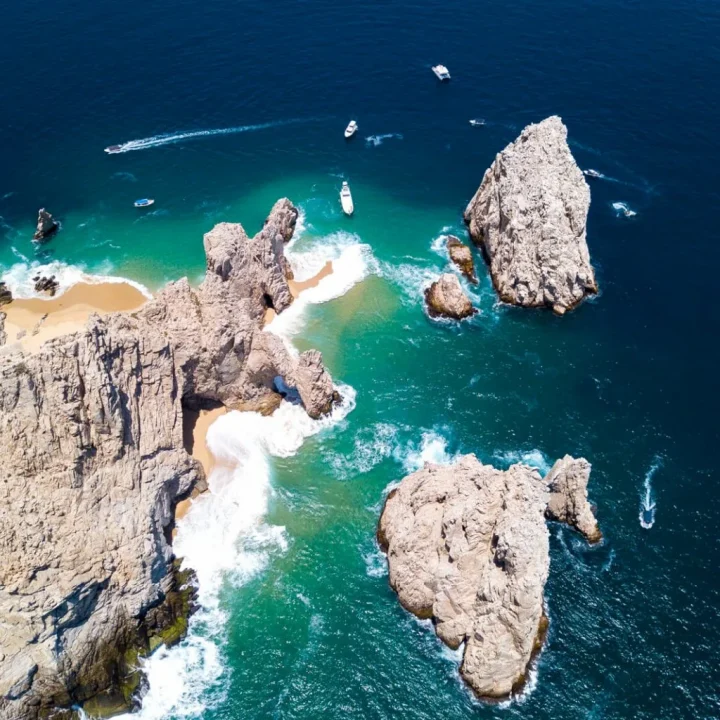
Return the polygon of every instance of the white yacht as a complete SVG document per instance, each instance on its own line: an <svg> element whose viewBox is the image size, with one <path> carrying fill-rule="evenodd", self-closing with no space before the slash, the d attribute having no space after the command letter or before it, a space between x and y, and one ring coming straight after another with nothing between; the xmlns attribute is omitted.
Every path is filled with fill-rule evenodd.
<svg viewBox="0 0 720 720"><path fill-rule="evenodd" d="M482 126L486 124L486 121L483 119L470 119L469 122L471 126Z"/></svg>
<svg viewBox="0 0 720 720"><path fill-rule="evenodd" d="M447 67L441 64L435 66L433 65L432 70L439 80L443 81L452 79L451 78L449 71Z"/></svg>
<svg viewBox="0 0 720 720"><path fill-rule="evenodd" d="M604 176L598 171L591 168L590 169L584 170L583 171L584 175L591 178L603 178Z"/></svg>
<svg viewBox="0 0 720 720"><path fill-rule="evenodd" d="M354 206L350 189L348 183L345 181L343 181L342 188L340 194L340 199L342 207L344 213L349 216L353 214L354 210Z"/></svg>
<svg viewBox="0 0 720 720"><path fill-rule="evenodd" d="M350 138L357 132L358 128L357 122L355 120L351 120L345 130L344 135L346 139Z"/></svg>

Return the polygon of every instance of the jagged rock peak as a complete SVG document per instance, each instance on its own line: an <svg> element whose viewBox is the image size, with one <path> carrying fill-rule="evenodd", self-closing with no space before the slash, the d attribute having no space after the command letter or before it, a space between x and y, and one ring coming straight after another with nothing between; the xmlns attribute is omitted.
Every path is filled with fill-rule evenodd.
<svg viewBox="0 0 720 720"><path fill-rule="evenodd" d="M445 273L428 287L425 292L425 299L430 317L444 317L458 320L472 316L477 312L461 286L457 276L451 273Z"/></svg>
<svg viewBox="0 0 720 720"><path fill-rule="evenodd" d="M590 200L590 190L567 145L567 128L559 117L552 116L539 123L527 126L516 140L499 153L485 174L478 190L466 208L465 217L471 238L482 250L489 267L496 291L504 302L526 307L550 307L559 315L578 305L586 296L596 293L598 289L586 241L586 223Z"/></svg>
<svg viewBox="0 0 720 720"><path fill-rule="evenodd" d="M37 227L33 237L33 240L41 242L50 238L59 228L59 224L47 210L43 208L41 208L38 213Z"/></svg>
<svg viewBox="0 0 720 720"><path fill-rule="evenodd" d="M466 642L460 673L480 698L504 698L524 682L530 660L542 641L547 624L543 610L543 591L549 568L548 534L544 519L548 493L537 470L518 464L504 472L480 463L474 455L465 455L449 466L426 465L423 469L406 477L388 497L379 522L378 539L388 557L390 583L403 606L420 618L433 618L438 636L453 649Z"/></svg>
<svg viewBox="0 0 720 720"><path fill-rule="evenodd" d="M55 708L85 703L117 707L132 703L133 688L119 682L138 655L160 640L180 637L191 603L175 568L169 538L176 501L205 483L203 470L183 447L183 411L217 401L239 409L269 412L279 403L284 388L294 389L309 415L316 418L329 411L339 397L317 350L296 355L279 337L262 329L263 315L269 302L280 312L292 302L284 272L284 244L290 238L296 213L288 200L277 203L263 229L250 239L240 225L223 223L204 236L208 273L199 288L192 288L186 278L168 285L138 311L93 317L82 331L48 341L33 355L18 349L0 354L0 457L6 470L0 476L0 618L0 717L36 720Z"/></svg>
<svg viewBox="0 0 720 720"><path fill-rule="evenodd" d="M545 479L548 484L550 494L546 514L549 519L566 523L580 532L591 543L598 543L602 538L602 534L599 528L591 506L588 500L588 493L587 489L591 468L591 464L584 458L575 459L568 454L554 464Z"/></svg>
<svg viewBox="0 0 720 720"><path fill-rule="evenodd" d="M475 272L474 261L472 252L469 246L463 243L456 236L448 235L446 242L446 246L450 259L462 273L468 281L474 284L478 282Z"/></svg>

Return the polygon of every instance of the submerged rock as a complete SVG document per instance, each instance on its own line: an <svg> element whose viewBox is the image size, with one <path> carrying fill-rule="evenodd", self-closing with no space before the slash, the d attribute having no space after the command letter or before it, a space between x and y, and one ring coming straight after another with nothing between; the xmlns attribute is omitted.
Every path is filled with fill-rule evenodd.
<svg viewBox="0 0 720 720"><path fill-rule="evenodd" d="M585 297L598 291L586 241L586 223L590 200L590 190L567 145L567 129L559 117L553 116L539 123L527 126L518 138L497 155L464 213L472 240L480 247L489 266L495 288L502 301L525 307L549 307L560 315L579 304Z"/></svg>
<svg viewBox="0 0 720 720"><path fill-rule="evenodd" d="M536 469L517 463L504 472L480 463L474 455L467 455L446 466L426 464L424 468L404 478L388 496L379 521L377 539L388 558L389 581L404 608L421 618L432 618L437 634L451 649L465 645L459 673L481 699L503 699L523 686L530 663L543 644L548 624L543 605L544 588L549 569L549 544L545 516L552 501L554 517L572 523L585 512L581 502L589 471L589 463L567 457L559 461L544 481ZM562 513L558 504L561 498L578 503L575 508Z"/></svg>
<svg viewBox="0 0 720 720"><path fill-rule="evenodd" d="M470 283L477 284L478 281L475 272L474 261L470 247L460 241L457 237L451 235L447 237L446 246L451 260L463 274Z"/></svg>
<svg viewBox="0 0 720 720"><path fill-rule="evenodd" d="M457 277L449 272L440 276L425 292L425 298L428 311L431 317L445 317L458 320L474 315L477 311L472 305L469 299L463 290Z"/></svg>
<svg viewBox="0 0 720 720"><path fill-rule="evenodd" d="M5 470L0 479L0 618L0 718L45 718L52 708L86 703L91 711L115 712L130 704L140 685L137 658L162 643L180 639L193 603L176 568L169 543L176 503L205 482L202 466L183 449L183 412L217 402L259 411L279 403L278 383L293 389L309 414L318 418L339 399L319 353L310 351L296 357L278 337L261 329L267 302L282 312L292 300L284 273L283 243L294 225L292 206L286 199L275 205L262 231L250 239L240 225L220 224L204 237L208 271L200 287L192 288L186 279L171 283L135 312L91 317L83 331L49 340L33 355L18 349L0 356L0 454Z"/></svg>
<svg viewBox="0 0 720 720"><path fill-rule="evenodd" d="M48 211L43 208L39 210L36 231L33 237L33 240L41 242L50 238L59 228L59 224Z"/></svg>
<svg viewBox="0 0 720 720"><path fill-rule="evenodd" d="M37 276L33 277L34 287L35 291L45 293L52 297L55 295L59 285L54 275L49 277L43 276Z"/></svg>
<svg viewBox="0 0 720 720"><path fill-rule="evenodd" d="M598 543L602 538L602 534L599 528L591 506L588 500L587 488L591 467L590 463L584 458L575 459L567 455L555 463L546 477L550 494L546 514L549 519L566 523L580 532L591 543Z"/></svg>

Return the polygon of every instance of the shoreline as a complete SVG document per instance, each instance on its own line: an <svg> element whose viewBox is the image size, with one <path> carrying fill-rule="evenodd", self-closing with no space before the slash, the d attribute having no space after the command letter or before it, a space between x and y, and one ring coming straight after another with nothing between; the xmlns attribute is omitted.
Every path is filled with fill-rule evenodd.
<svg viewBox="0 0 720 720"><path fill-rule="evenodd" d="M137 310L149 299L137 288L128 282L112 282L94 283L80 282L73 285L55 298L16 299L0 307L0 312L5 313L5 329L7 340L3 348L21 349L28 352L36 352L46 340L80 331L84 328L91 314L96 313L102 316L114 312Z"/></svg>
<svg viewBox="0 0 720 720"><path fill-rule="evenodd" d="M302 281L288 280L288 284L293 300L297 300L303 291L311 289L317 286L322 279L331 275L334 271L332 261L328 260L325 264L314 276ZM263 321L263 326L266 326L274 320L277 314L273 308L267 308Z"/></svg>

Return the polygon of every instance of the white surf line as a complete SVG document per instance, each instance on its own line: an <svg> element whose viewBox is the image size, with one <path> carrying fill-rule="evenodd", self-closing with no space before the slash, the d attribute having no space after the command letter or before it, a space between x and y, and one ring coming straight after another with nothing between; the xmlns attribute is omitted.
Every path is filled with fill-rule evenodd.
<svg viewBox="0 0 720 720"><path fill-rule="evenodd" d="M104 150L110 154L116 154L139 150L143 150L196 138L235 134L266 129L294 124L312 122L319 118L296 118L285 120L225 128L188 131L155 135L147 138L132 140L116 145L112 145Z"/></svg>

